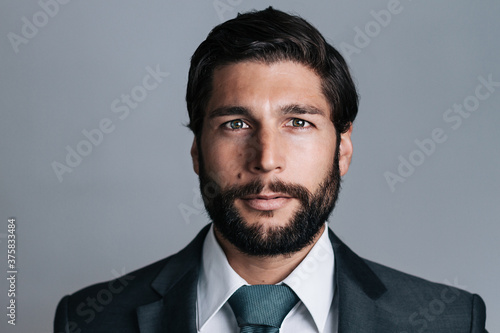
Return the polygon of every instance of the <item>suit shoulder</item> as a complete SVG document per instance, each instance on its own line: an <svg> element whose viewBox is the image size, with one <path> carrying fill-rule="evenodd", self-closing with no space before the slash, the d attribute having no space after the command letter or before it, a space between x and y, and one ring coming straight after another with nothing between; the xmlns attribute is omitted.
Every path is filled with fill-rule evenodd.
<svg viewBox="0 0 500 333"><path fill-rule="evenodd" d="M484 301L477 295L459 288L458 284L455 280L455 286L434 282L364 259L365 262L380 279L388 291L377 300L382 310L391 311L392 318L398 317L416 327L428 329L445 322L453 326L453 329L468 327L474 328L473 332L483 332L486 318L486 311Z"/></svg>
<svg viewBox="0 0 500 333"><path fill-rule="evenodd" d="M72 301L76 301L84 299L89 296L93 295L95 297L100 291L102 295L108 293L102 290L108 290L113 294L133 293L136 288L142 289L140 286L149 285L152 281L159 273L172 256L168 257L136 270L129 273L119 272L114 271L115 279L91 285L81 289L72 294L71 297Z"/></svg>
<svg viewBox="0 0 500 333"><path fill-rule="evenodd" d="M203 241L209 229L209 225L202 229L191 243L179 252L161 260L127 274L119 276L115 279L86 287L62 299L57 308L54 324L55 332L92 332L92 333L117 331L122 332L138 332L137 311L141 306L154 303L160 300L176 283L184 278L186 274L197 275Z"/></svg>
<svg viewBox="0 0 500 333"><path fill-rule="evenodd" d="M129 329L137 326L135 310L138 306L156 301L161 298L149 285L161 271L172 257L171 256L129 273L121 275L117 273L116 279L91 285L63 298L58 305L54 322L55 332L64 332L68 330L72 332L103 332L116 331L118 326L124 333Z"/></svg>
<svg viewBox="0 0 500 333"><path fill-rule="evenodd" d="M385 284L389 291L393 290L400 292L403 290L414 289L422 292L446 289L453 290L454 293L462 293L471 297L472 294L459 288L460 286L455 282L456 286L453 286L442 283L433 282L401 271L366 259L363 259L370 268L381 280Z"/></svg>

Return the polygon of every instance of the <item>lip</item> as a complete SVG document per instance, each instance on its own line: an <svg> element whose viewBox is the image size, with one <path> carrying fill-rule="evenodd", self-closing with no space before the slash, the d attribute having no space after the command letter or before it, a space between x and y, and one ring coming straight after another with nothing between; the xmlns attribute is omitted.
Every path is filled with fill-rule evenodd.
<svg viewBox="0 0 500 333"><path fill-rule="evenodd" d="M251 195L240 199L249 207L255 210L264 211L270 211L279 209L283 207L289 203L293 198L286 194L276 193L268 193L264 194Z"/></svg>

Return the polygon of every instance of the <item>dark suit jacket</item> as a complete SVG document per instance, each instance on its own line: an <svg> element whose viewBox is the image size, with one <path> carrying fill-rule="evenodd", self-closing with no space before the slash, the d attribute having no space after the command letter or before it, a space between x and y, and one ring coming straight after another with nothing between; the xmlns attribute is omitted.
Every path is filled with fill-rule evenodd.
<svg viewBox="0 0 500 333"><path fill-rule="evenodd" d="M439 333L485 332L485 305L480 297L452 287L426 281L358 257L330 230L329 235L335 254L335 276L339 301L339 333L360 333L364 332L397 333L424 332ZM196 293L203 241L209 229L207 225L188 246L176 254L115 280L90 286L62 299L57 308L54 325L55 333L118 332L125 333L132 332L151 333L155 332L184 333L196 333Z"/></svg>

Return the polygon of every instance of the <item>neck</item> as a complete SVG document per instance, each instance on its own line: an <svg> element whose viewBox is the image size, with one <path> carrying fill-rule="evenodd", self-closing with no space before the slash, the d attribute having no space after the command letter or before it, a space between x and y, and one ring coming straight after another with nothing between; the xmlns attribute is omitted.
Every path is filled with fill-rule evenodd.
<svg viewBox="0 0 500 333"><path fill-rule="evenodd" d="M299 251L291 254L271 256L266 257L254 256L243 253L232 244L222 237L215 227L214 229L216 238L223 250L230 265L238 275L240 275L245 281L251 285L266 284L275 284L285 279L300 263L306 256L319 239L324 231L324 224L321 229L314 238L312 243Z"/></svg>

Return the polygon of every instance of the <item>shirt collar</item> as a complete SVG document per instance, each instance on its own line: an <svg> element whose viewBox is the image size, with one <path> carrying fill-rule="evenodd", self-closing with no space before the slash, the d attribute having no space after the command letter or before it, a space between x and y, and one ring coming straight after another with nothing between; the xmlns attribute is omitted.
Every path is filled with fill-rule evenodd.
<svg viewBox="0 0 500 333"><path fill-rule="evenodd" d="M201 269L198 283L197 304L199 329L202 329L206 322L214 316L226 302L233 293L240 287L248 283L236 273L229 264L223 251L215 237L212 224L204 242L202 256L202 269Z"/></svg>
<svg viewBox="0 0 500 333"><path fill-rule="evenodd" d="M283 282L289 286L294 291L311 314L319 332L322 332L327 320L334 295L334 252L328 234L328 226L325 222L325 229L319 239L304 259Z"/></svg>
<svg viewBox="0 0 500 333"><path fill-rule="evenodd" d="M289 276L282 281L290 287L297 295L310 313L319 331L322 331L327 319L334 294L334 253L328 235L328 226L325 222L325 229L319 239L304 259ZM248 283L235 272L229 264L225 255L215 237L212 224L204 242L202 256L202 267L198 283L197 302L198 324L199 330L215 315L237 289Z"/></svg>

